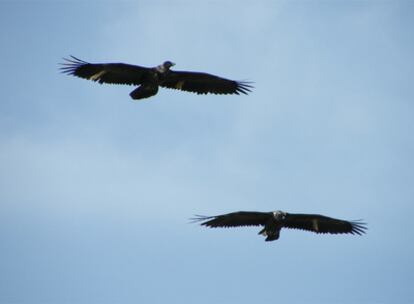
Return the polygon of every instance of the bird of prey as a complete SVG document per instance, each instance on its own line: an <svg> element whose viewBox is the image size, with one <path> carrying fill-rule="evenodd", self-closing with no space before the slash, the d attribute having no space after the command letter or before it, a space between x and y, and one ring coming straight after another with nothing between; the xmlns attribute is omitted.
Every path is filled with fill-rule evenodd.
<svg viewBox="0 0 414 304"><path fill-rule="evenodd" d="M280 211L266 212L260 212L240 211L216 216L198 216L192 219L196 222L203 222L200 224L212 228L222 227L226 228L244 226L261 226L265 227L258 234L266 237L265 241L273 241L278 239L282 228L300 229L317 233L342 234L356 234L360 235L366 232L366 224L360 221L347 221L333 218L317 214L297 214Z"/></svg>
<svg viewBox="0 0 414 304"><path fill-rule="evenodd" d="M101 83L115 84L134 85L138 87L130 93L131 98L135 100L151 97L157 93L159 87L174 89L191 92L198 94L248 94L253 87L249 82L231 80L205 73L184 71L173 71L169 69L176 64L166 60L163 64L151 68L121 63L104 63L92 64L72 56L69 59L65 58L61 68L62 72L67 74Z"/></svg>

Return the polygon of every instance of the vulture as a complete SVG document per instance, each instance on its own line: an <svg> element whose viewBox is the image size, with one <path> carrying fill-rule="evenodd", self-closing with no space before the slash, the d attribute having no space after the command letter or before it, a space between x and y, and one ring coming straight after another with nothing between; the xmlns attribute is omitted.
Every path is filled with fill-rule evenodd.
<svg viewBox="0 0 414 304"><path fill-rule="evenodd" d="M264 226L258 234L266 237L265 241L273 241L278 239L282 228L298 229L305 230L317 233L342 234L355 234L360 235L365 233L366 228L366 224L359 220L355 221L347 221L333 218L317 214L301 214L289 213L281 211L265 212L240 211L216 216L203 216L197 215L192 220L195 222L203 222L200 224L212 228L220 227L224 228L244 226Z"/></svg>
<svg viewBox="0 0 414 304"><path fill-rule="evenodd" d="M179 71L173 71L169 69L176 64L170 61L166 61L162 64L152 68L122 63L100 63L94 64L84 61L73 56L69 58L63 58L65 61L60 69L63 73L98 82L101 83L130 85L139 86L130 93L131 98L136 100L150 97L157 94L159 87L174 89L191 92L198 94L248 94L253 87L250 82L242 81L236 81L227 79L206 73L199 72Z"/></svg>

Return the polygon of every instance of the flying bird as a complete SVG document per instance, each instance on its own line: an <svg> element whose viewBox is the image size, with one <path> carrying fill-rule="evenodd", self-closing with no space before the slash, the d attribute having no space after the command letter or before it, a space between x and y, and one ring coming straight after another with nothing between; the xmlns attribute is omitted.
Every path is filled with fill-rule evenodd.
<svg viewBox="0 0 414 304"><path fill-rule="evenodd" d="M342 234L356 234L360 235L365 233L366 228L366 224L360 221L347 221L333 218L317 214L297 214L280 211L266 212L260 212L241 211L215 216L202 216L198 215L192 219L195 222L203 222L200 224L212 228L220 227L224 228L244 226L265 226L258 234L266 237L265 241L273 241L279 239L281 228L287 228L305 230L317 233Z"/></svg>
<svg viewBox="0 0 414 304"><path fill-rule="evenodd" d="M170 61L166 61L162 64L152 68L145 67L121 63L104 63L92 64L72 56L69 58L64 58L65 62L61 64L61 69L63 73L98 82L100 83L134 85L138 87L130 93L131 98L135 100L151 97L157 93L159 87L174 89L191 92L198 94L248 94L253 87L250 82L242 81L236 81L201 72L176 71L169 70L175 64Z"/></svg>

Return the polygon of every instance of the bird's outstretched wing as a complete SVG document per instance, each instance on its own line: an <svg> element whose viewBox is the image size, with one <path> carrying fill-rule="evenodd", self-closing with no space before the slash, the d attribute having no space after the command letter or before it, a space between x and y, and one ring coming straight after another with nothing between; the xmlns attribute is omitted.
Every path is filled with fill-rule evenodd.
<svg viewBox="0 0 414 304"><path fill-rule="evenodd" d="M266 221L271 217L271 213L265 212L258 212L240 211L227 214L215 216L202 216L198 215L192 219L195 222L203 222L200 224L212 228L221 227L227 227L250 226L258 226L265 225Z"/></svg>
<svg viewBox="0 0 414 304"><path fill-rule="evenodd" d="M310 231L318 233L343 234L345 233L350 234L357 234L359 235L364 234L367 228L365 223L359 220L357 221L347 221L333 218L317 214L293 214L287 213L284 219L283 223L283 227Z"/></svg>
<svg viewBox="0 0 414 304"><path fill-rule="evenodd" d="M100 83L134 85L140 85L143 81L145 74L151 70L149 68L121 63L110 63L92 64L72 56L69 58L64 58L65 62L60 65L62 65L61 70L65 74L77 76L81 78L97 81Z"/></svg>
<svg viewBox="0 0 414 304"><path fill-rule="evenodd" d="M170 71L166 76L165 80L160 84L162 87L187 91L199 94L209 94L207 93L216 94L248 94L253 87L250 82L242 81L234 81L206 73L180 71Z"/></svg>

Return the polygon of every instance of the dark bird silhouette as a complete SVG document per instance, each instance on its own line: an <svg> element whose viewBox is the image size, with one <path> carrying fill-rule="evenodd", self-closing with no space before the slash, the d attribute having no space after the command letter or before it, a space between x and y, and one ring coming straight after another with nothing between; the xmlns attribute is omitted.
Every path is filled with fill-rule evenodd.
<svg viewBox="0 0 414 304"><path fill-rule="evenodd" d="M72 56L68 59L64 58L65 62L61 68L63 73L99 82L100 83L134 85L138 87L130 93L131 99L141 99L151 97L157 93L159 87L182 90L199 94L248 94L253 87L250 82L230 80L206 73L181 71L173 71L169 69L176 64L167 61L160 65L152 68L138 66L121 63L108 63L92 64Z"/></svg>
<svg viewBox="0 0 414 304"><path fill-rule="evenodd" d="M316 214L296 214L279 211L269 212L256 212L241 211L215 216L197 216L191 220L198 222L203 222L200 224L212 228L222 227L226 228L244 226L264 226L264 228L258 233L266 237L265 241L272 241L278 239L282 228L300 229L310 231L317 233L342 234L356 234L360 235L365 233L366 228L366 224L360 221L347 221Z"/></svg>

